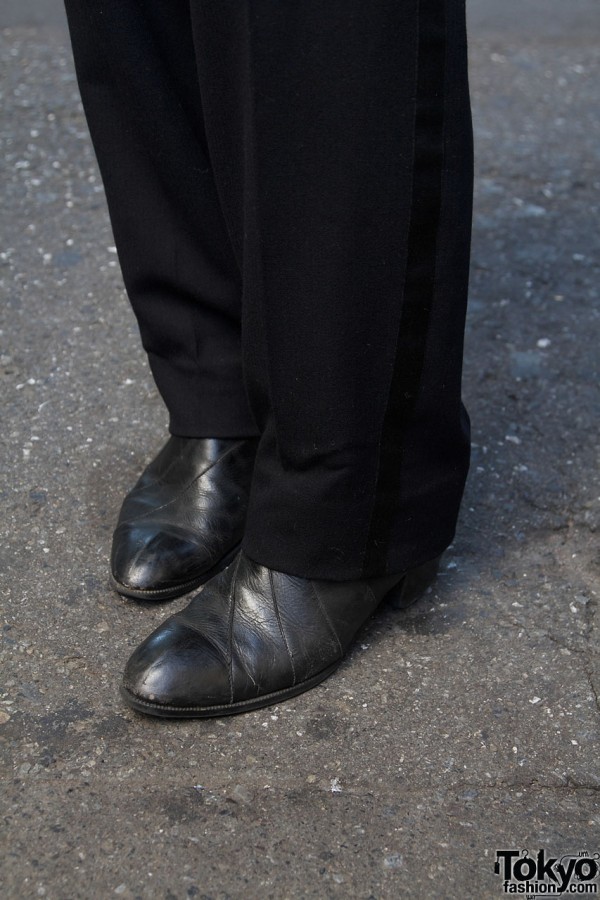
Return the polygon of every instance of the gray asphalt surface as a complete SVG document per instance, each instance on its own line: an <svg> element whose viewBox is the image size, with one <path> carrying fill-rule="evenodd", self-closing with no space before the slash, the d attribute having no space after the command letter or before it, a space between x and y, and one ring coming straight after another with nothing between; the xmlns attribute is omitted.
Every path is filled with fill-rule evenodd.
<svg viewBox="0 0 600 900"><path fill-rule="evenodd" d="M477 184L470 313L466 349L465 396L473 421L473 463L458 533L433 590L405 614L387 607L367 626L342 669L323 686L279 707L219 721L163 722L138 716L123 706L116 692L121 670L132 648L185 599L151 607L121 599L107 587L107 558L112 527L123 495L164 439L167 418L154 391L122 287L101 186L82 115L60 6L46 2L6 2L0 13L3 127L3 199L0 268L0 377L2 386L0 563L2 618L0 709L1 810L0 896L8 898L288 898L502 897L502 880L494 874L495 850L512 848L556 855L600 852L600 736L598 380L598 256L600 10L593 0L470 0L472 81L477 151Z"/></svg>

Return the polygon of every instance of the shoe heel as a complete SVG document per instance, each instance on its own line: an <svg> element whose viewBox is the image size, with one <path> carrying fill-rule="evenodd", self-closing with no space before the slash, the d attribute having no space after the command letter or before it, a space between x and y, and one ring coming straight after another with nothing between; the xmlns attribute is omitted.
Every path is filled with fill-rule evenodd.
<svg viewBox="0 0 600 900"><path fill-rule="evenodd" d="M439 569L441 555L409 571L398 585L388 596L389 602L393 609L406 609L418 601L435 580Z"/></svg>

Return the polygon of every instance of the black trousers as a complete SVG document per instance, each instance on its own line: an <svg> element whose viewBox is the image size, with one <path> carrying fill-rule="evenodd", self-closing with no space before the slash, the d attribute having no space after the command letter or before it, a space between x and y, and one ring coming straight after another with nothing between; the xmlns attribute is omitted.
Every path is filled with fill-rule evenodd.
<svg viewBox="0 0 600 900"><path fill-rule="evenodd" d="M105 186L122 271L156 382L169 410L171 431L177 435L221 437L261 435L244 543L247 554L258 562L292 574L340 580L402 571L441 552L452 540L469 458L468 419L461 402L461 372L471 219L472 145L463 0L66 0L80 89Z"/></svg>

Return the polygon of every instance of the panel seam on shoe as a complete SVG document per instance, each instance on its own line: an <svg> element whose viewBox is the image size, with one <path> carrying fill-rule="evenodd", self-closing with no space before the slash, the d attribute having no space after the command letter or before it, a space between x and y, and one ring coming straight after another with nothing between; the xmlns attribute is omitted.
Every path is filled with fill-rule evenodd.
<svg viewBox="0 0 600 900"><path fill-rule="evenodd" d="M164 476L172 469L174 465L180 461L183 455L183 449L181 449L175 458L171 460L166 469L162 474L152 478L149 483L143 486L144 488L151 487L157 484L164 483ZM150 467L155 460L152 460L147 466L142 475L143 476L148 468ZM135 485L132 491L135 491L136 487Z"/></svg>
<svg viewBox="0 0 600 900"><path fill-rule="evenodd" d="M311 580L310 583L313 594L316 598L317 602L337 645L341 657L343 657L344 653L339 637L327 612L320 596L317 590L315 583Z"/></svg>
<svg viewBox="0 0 600 900"><path fill-rule="evenodd" d="M198 480L208 473L211 469L241 446L245 441L241 441L229 449L197 475L190 481L173 497L167 502L152 508L146 512L119 522L117 527L139 521L148 517L161 510L166 508L182 497ZM135 487L132 492L135 491Z"/></svg>
<svg viewBox="0 0 600 900"><path fill-rule="evenodd" d="M371 596L375 604L378 605L379 602L370 584L366 584L366 587L367 591Z"/></svg>
<svg viewBox="0 0 600 900"><path fill-rule="evenodd" d="M293 676L293 686L296 686L296 672L292 654L286 637L284 631L276 595L273 576L273 571L269 568L269 583L273 601L273 605L282 638L289 658Z"/></svg>
<svg viewBox="0 0 600 900"><path fill-rule="evenodd" d="M241 553L237 559L234 571L232 577L232 583L230 595L230 610L228 628L227 655L228 655L228 674L230 690L230 703L233 704L234 700L233 667L233 635L234 619L236 600L236 591L237 575L241 559Z"/></svg>

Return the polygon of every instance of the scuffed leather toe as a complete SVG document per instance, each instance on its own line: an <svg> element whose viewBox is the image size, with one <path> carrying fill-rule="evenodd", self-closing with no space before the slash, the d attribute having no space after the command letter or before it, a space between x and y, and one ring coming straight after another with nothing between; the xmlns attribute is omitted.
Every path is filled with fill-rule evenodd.
<svg viewBox="0 0 600 900"><path fill-rule="evenodd" d="M202 543L199 536L171 523L165 523L159 530L154 523L124 524L116 528L111 557L111 572L114 585L118 590L143 597L155 595L158 599L182 593L186 589L191 590L209 578L222 559L208 540ZM232 549L234 555L237 549L236 544Z"/></svg>
<svg viewBox="0 0 600 900"><path fill-rule="evenodd" d="M212 706L227 705L230 701L230 687L228 663L221 649L206 638L176 620L172 617L147 638L132 655L126 667L123 680L123 693L130 704L143 710L144 704L149 704L154 714L175 715L190 715L190 697L203 696L205 705Z"/></svg>

